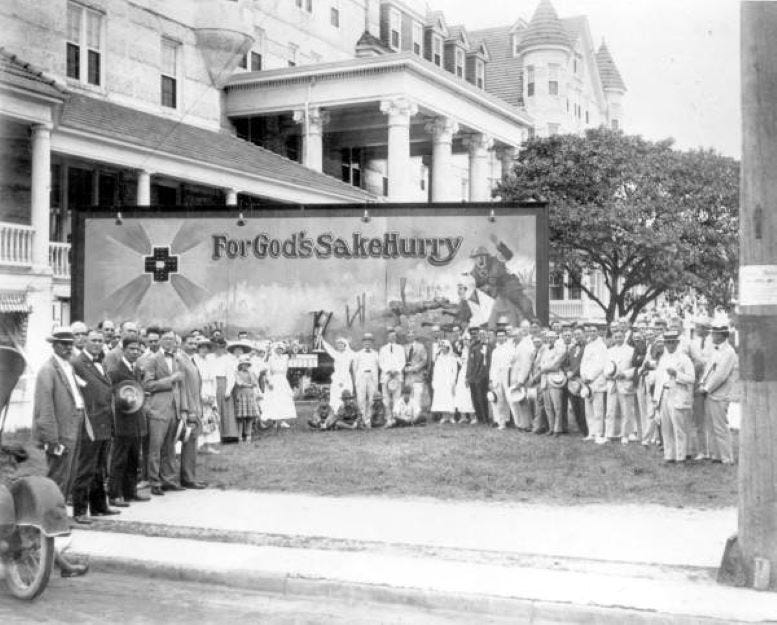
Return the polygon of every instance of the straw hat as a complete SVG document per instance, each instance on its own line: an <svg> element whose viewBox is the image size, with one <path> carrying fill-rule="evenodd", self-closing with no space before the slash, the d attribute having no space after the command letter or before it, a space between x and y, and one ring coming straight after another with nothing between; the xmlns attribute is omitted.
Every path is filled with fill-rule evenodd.
<svg viewBox="0 0 777 625"><path fill-rule="evenodd" d="M614 378L617 372L617 364L612 360L607 363L604 369L604 373L605 377L610 378Z"/></svg>
<svg viewBox="0 0 777 625"><path fill-rule="evenodd" d="M69 327L60 326L55 328L52 332L50 336L46 337L46 341L53 343L74 343L74 336L72 332Z"/></svg>
<svg viewBox="0 0 777 625"><path fill-rule="evenodd" d="M510 401L514 403L522 402L526 399L527 395L526 389L523 385L519 385L510 388Z"/></svg>

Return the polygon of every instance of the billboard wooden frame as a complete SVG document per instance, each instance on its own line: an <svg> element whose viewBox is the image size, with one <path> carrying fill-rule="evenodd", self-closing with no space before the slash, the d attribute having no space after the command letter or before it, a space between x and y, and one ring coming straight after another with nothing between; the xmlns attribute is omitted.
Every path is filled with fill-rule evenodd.
<svg viewBox="0 0 777 625"><path fill-rule="evenodd" d="M253 209L236 206L136 206L84 207L74 209L72 215L71 268L71 319L84 319L85 248L84 244L86 220L95 218L116 219L119 213L125 218L179 218L189 215L193 218L222 218L233 215L236 220L242 212L246 221L273 218L315 216L320 217L323 212L337 217L363 218L366 210L370 217L455 216L475 216L482 215L484 219L498 219L502 216L534 216L536 229L536 292L535 313L541 323L547 325L549 321L549 227L547 202L530 200L515 202L428 203L310 204L303 205L285 204L270 204Z"/></svg>

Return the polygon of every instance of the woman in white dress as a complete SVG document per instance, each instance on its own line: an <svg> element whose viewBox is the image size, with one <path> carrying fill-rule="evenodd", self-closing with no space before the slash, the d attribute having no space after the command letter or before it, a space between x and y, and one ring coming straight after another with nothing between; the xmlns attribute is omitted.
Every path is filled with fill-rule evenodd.
<svg viewBox="0 0 777 625"><path fill-rule="evenodd" d="M465 335L462 340L463 347L459 360L460 367L455 390L455 407L459 414L459 424L466 424L468 421L473 424L477 423L470 390L466 383L466 374L471 342L470 337Z"/></svg>
<svg viewBox="0 0 777 625"><path fill-rule="evenodd" d="M448 423L454 423L453 416L455 409L454 391L457 382L458 360L452 352L451 343L446 338L439 342L440 348L434 363L431 385L433 394L432 398L431 413L441 415L440 424Z"/></svg>
<svg viewBox="0 0 777 625"><path fill-rule="evenodd" d="M264 420L273 421L282 428L289 428L288 420L297 419L292 390L287 378L287 374L289 363L289 357L286 353L286 347L284 343L278 342L273 345L267 363L267 380L265 398L263 404Z"/></svg>
<svg viewBox="0 0 777 625"><path fill-rule="evenodd" d="M198 442L202 453L218 454L220 452L212 447L220 442L220 432L219 428L220 420L216 398L216 380L211 369L210 362L213 357L210 351L212 344L207 338L203 337L198 342L198 351L193 357L201 377L201 397L203 410L202 427Z"/></svg>
<svg viewBox="0 0 777 625"><path fill-rule="evenodd" d="M238 439L237 423L234 412L234 401L232 397L235 381L236 360L226 349L226 341L222 338L214 340L215 351L209 361L210 374L214 377L216 384L216 403L220 420L219 428L221 443L236 443Z"/></svg>
<svg viewBox="0 0 777 625"><path fill-rule="evenodd" d="M330 392L330 398L329 402L335 414L342 403L342 391L349 390L352 394L354 391L354 384L352 374L352 367L354 359L354 351L350 349L347 339L340 337L335 341L334 349L328 342L322 339L322 345L327 354L334 360L334 370L331 377Z"/></svg>

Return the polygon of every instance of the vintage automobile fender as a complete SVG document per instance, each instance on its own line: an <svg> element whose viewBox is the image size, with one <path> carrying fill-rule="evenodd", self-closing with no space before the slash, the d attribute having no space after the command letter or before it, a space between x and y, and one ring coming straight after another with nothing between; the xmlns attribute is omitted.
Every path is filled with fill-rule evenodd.
<svg viewBox="0 0 777 625"><path fill-rule="evenodd" d="M37 476L30 476L17 479L11 484L11 491L15 508L15 522L19 525L32 525L40 528L44 535L51 537L69 535L71 529L63 496L56 483L48 478Z"/></svg>
<svg viewBox="0 0 777 625"><path fill-rule="evenodd" d="M14 499L9 489L3 485L0 485L0 540L8 536L13 532L16 522Z"/></svg>

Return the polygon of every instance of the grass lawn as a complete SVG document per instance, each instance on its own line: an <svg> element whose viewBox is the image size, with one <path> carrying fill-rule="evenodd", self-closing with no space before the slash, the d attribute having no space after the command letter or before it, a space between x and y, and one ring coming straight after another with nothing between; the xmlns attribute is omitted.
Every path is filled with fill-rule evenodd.
<svg viewBox="0 0 777 625"><path fill-rule="evenodd" d="M572 434L558 439L522 433L513 429L501 432L484 426L435 425L389 430L318 432L307 429L306 421L312 406L298 403L299 418L293 429L268 432L252 443L222 446L219 456L199 455L198 477L209 482L212 487L264 491L300 492L327 495L363 495L416 496L455 500L520 501L566 504L583 503L654 503L680 507L717 507L737 505L737 467L706 463L690 463L683 465L663 465L658 450L635 444L598 446Z"/></svg>
<svg viewBox="0 0 777 625"><path fill-rule="evenodd" d="M313 406L298 403L299 418L292 429L267 432L251 444L221 446L220 456L199 455L198 477L216 488L307 493L325 495L358 495L431 497L452 500L483 500L568 504L583 503L654 503L680 507L730 507L737 504L737 467L706 463L663 466L658 450L636 444L596 446L574 434L557 439L522 433L513 429L501 432L484 426L430 425L425 427L363 431L314 432L305 425ZM4 435L4 440L25 442L31 458L19 467L19 474L45 474L44 456L28 443L29 431Z"/></svg>

